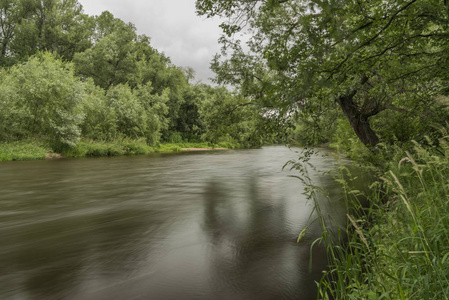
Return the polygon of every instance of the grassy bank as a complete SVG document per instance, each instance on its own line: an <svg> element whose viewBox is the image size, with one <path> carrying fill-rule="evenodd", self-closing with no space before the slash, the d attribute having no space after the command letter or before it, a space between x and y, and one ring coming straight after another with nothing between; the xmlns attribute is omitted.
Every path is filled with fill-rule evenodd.
<svg viewBox="0 0 449 300"><path fill-rule="evenodd" d="M50 147L44 143L36 140L23 140L21 141L16 141L10 142L0 143L0 161L30 160L41 160L46 158L47 153L51 152Z"/></svg>
<svg viewBox="0 0 449 300"><path fill-rule="evenodd" d="M331 263L330 271L325 274L320 284L320 298L325 299L449 299L449 138L445 137L438 145L424 147L417 144L412 152L398 151L395 157L386 167L378 182L372 185L372 194L368 195L371 201L371 207L362 214L348 214L348 240L341 244L331 243L328 247L328 252ZM348 192L348 197L356 196L358 191Z"/></svg>
<svg viewBox="0 0 449 300"><path fill-rule="evenodd" d="M193 148L212 149L218 148L237 149L242 147L238 144L222 143L215 144L207 143L162 143L155 146L150 146L146 144L145 140L136 140L126 139L114 141L105 141L81 140L76 147L59 149L51 147L46 140L30 139L26 140L0 143L0 161L31 160L40 160L52 157L57 153L65 157L93 157L110 156L133 155L143 155L155 152L173 152L190 151L186 148Z"/></svg>

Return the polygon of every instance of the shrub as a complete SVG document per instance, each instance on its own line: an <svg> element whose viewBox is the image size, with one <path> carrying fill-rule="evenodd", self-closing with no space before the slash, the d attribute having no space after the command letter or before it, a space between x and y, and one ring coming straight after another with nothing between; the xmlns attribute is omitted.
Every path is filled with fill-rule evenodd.
<svg viewBox="0 0 449 300"><path fill-rule="evenodd" d="M7 131L2 135L18 137L37 135L45 135L49 137L51 143L58 145L75 146L79 139L81 133L79 125L84 117L80 105L84 92L83 84L74 76L72 65L57 59L50 53L40 53L23 64L14 66L2 76L0 87L1 94L0 99L0 108L8 108L0 111L0 127Z"/></svg>

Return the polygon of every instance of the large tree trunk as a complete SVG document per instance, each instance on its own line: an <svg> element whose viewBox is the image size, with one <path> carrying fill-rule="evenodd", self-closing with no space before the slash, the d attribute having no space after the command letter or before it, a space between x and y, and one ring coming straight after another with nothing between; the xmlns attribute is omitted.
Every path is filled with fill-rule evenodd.
<svg viewBox="0 0 449 300"><path fill-rule="evenodd" d="M354 102L353 99L357 91L353 91L352 93L345 95L340 96L337 101L349 121L351 126L362 143L369 148L372 149L380 142L379 138L370 126L368 119L371 115L374 115L374 113L363 113L357 106Z"/></svg>

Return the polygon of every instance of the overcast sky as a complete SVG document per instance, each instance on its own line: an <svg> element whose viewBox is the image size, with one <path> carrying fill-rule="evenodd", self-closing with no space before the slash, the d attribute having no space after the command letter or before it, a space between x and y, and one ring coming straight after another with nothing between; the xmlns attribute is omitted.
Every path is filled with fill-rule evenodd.
<svg viewBox="0 0 449 300"><path fill-rule="evenodd" d="M125 21L135 24L139 34L144 34L150 37L152 46L167 55L176 66L191 67L196 71L196 79L209 84L208 78L215 76L209 69L210 63L215 53L218 53L220 48L218 41L221 31L218 26L220 22L216 20L205 19L204 17L198 17L195 13L195 0L78 0L82 5L86 14L93 15L97 15L106 10L110 12L115 16Z"/></svg>

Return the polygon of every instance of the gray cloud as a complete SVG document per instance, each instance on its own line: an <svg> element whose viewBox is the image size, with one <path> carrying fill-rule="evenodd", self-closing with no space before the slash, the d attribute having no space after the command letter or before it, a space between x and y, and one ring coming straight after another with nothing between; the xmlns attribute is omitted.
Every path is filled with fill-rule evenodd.
<svg viewBox="0 0 449 300"><path fill-rule="evenodd" d="M110 11L113 15L125 21L135 24L139 34L144 34L150 37L152 46L169 56L175 65L186 67L191 67L195 70L197 79L210 84L208 78L215 76L209 69L210 62L215 53L219 52L220 47L218 41L221 32L218 26L220 22L217 20L206 20L202 17L195 16L195 0L129 0L125 1L119 0L78 0L83 5L85 13L92 15L97 15L106 10Z"/></svg>

